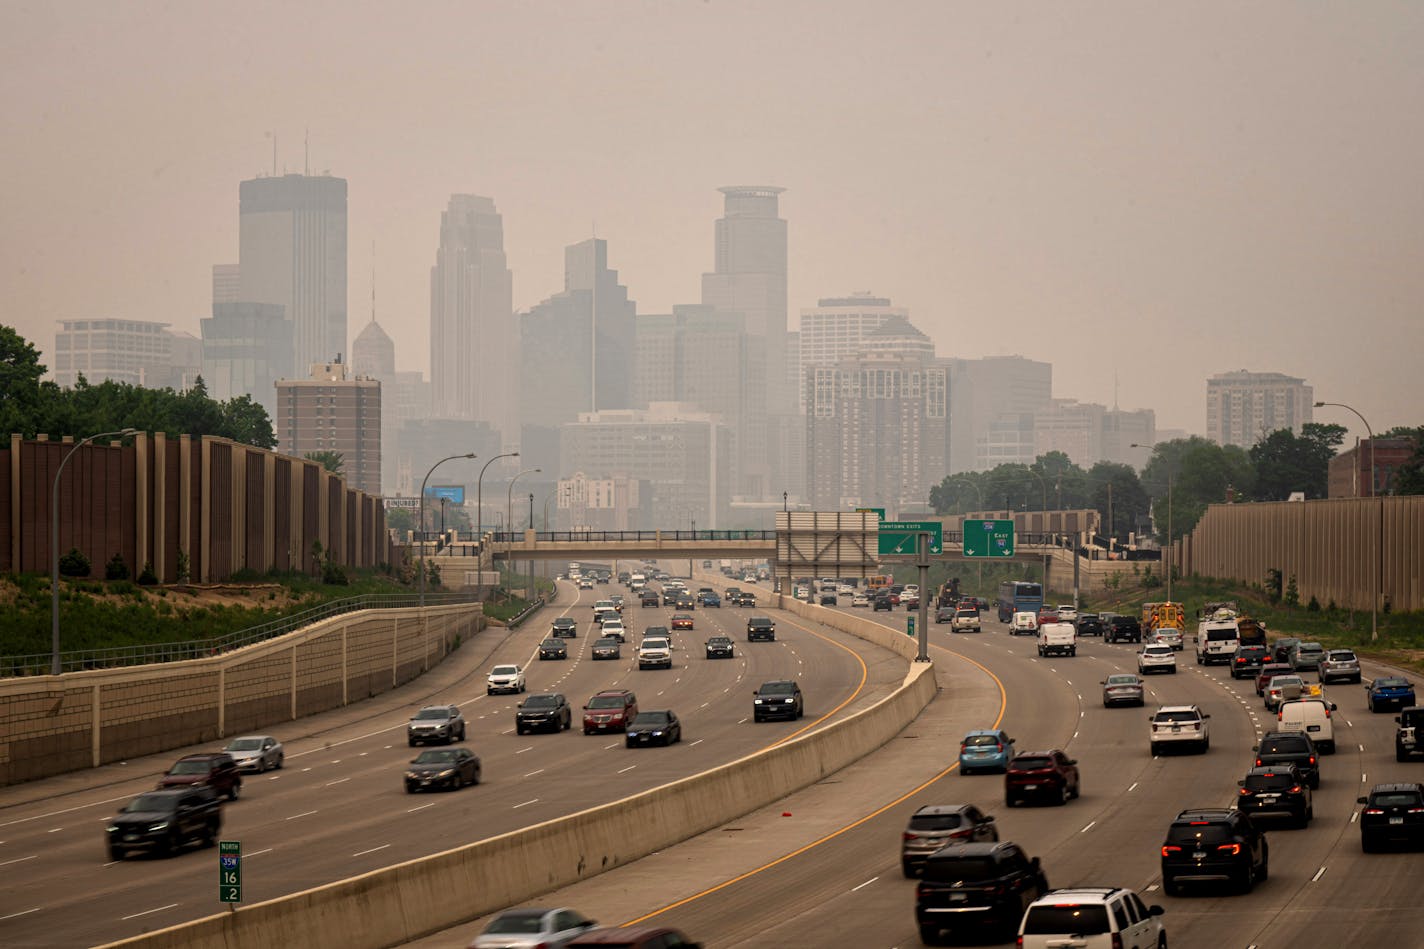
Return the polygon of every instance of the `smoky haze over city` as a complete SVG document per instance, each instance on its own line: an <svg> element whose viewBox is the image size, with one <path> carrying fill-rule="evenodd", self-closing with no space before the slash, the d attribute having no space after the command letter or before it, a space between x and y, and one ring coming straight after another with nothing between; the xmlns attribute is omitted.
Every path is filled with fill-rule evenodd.
<svg viewBox="0 0 1424 949"><path fill-rule="evenodd" d="M577 495L629 498L664 522L738 526L733 498L756 510L872 504L919 511L941 477L1062 450L1085 468L1102 459L1144 465L1150 443L1193 434L1250 445L1263 431L1215 431L1208 378L1287 393L1272 426L1300 428L1314 400L1350 403L1380 430L1417 423L1424 379L1411 364L1424 349L1424 189L1419 188L1424 122L1424 9L1414 5L1186 4L700 3L254 4L8 3L0 11L4 114L3 314L62 384L107 376L97 363L61 362L64 323L112 320L167 324L171 382L148 366L143 381L183 385L199 372L216 398L251 393L279 422L275 381L305 382L315 361L381 383L380 465L357 475L368 489L411 496L433 457L468 448L483 460L518 449L498 480L537 467L520 486ZM880 415L846 395L880 371L902 380L913 417ZM264 352L235 358L217 342L257 333ZM1365 433L1351 413L1313 414L1349 429L1346 448ZM658 456L626 447L651 441L678 446Z"/></svg>

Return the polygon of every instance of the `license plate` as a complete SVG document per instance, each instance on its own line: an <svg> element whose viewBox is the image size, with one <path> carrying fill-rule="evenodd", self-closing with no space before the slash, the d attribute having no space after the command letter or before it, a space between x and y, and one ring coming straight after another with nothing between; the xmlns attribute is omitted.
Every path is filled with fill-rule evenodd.
<svg viewBox="0 0 1424 949"><path fill-rule="evenodd" d="M951 893L949 897L950 902L965 902L967 899L967 895L960 893Z"/></svg>
<svg viewBox="0 0 1424 949"><path fill-rule="evenodd" d="M1320 725L1310 725L1306 727L1308 732L1318 732L1322 729Z"/></svg>
<svg viewBox="0 0 1424 949"><path fill-rule="evenodd" d="M1038 788L1038 784L1034 783L1030 783L1028 784L1024 784L1023 787L1026 790L1034 790Z"/></svg>
<svg viewBox="0 0 1424 949"><path fill-rule="evenodd" d="M1393 816L1389 818L1389 823L1392 825L1399 825L1403 823L1403 816Z"/></svg>
<svg viewBox="0 0 1424 949"><path fill-rule="evenodd" d="M1193 853L1193 859L1198 860L1204 860L1207 856L1206 852L1202 851L1197 851Z"/></svg>
<svg viewBox="0 0 1424 949"><path fill-rule="evenodd" d="M1180 725L1173 725L1171 729L1172 733L1177 734L1175 733L1180 733L1181 729Z"/></svg>

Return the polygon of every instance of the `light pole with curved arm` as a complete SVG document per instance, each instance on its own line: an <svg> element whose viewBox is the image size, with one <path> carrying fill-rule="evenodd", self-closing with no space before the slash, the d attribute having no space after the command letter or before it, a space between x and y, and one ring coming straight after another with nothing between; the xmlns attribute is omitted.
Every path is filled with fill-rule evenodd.
<svg viewBox="0 0 1424 949"><path fill-rule="evenodd" d="M508 486L506 515L505 519L506 529L512 536L513 531L512 510L512 490L515 482L521 477L527 474L534 473L541 473L542 469L538 466L533 468L525 469L519 472L511 478Z"/></svg>
<svg viewBox="0 0 1424 949"><path fill-rule="evenodd" d="M482 504L482 480L485 472L492 463L502 458L519 457L519 452L516 451L497 455L488 460L481 469L477 482L477 527L476 534L478 542L483 535Z"/></svg>
<svg viewBox="0 0 1424 949"><path fill-rule="evenodd" d="M75 443L64 456L54 476L52 490L51 527L52 605L52 675L61 675L59 604L59 488L60 478L68 461L80 447L101 438L126 437L140 433L136 428L126 428L119 431L94 434Z"/></svg>
<svg viewBox="0 0 1424 949"><path fill-rule="evenodd" d="M957 476L952 478L953 481L967 483L975 490L979 503L979 512L984 512L984 503L982 490L976 481L966 476ZM977 586L976 595L982 595L984 591L982 586L983 578L983 566L982 559L977 558ZM964 518L961 514L961 552L963 549Z"/></svg>
<svg viewBox="0 0 1424 949"><path fill-rule="evenodd" d="M1370 496L1378 498L1379 508L1377 529L1378 535L1375 568L1375 587L1372 598L1371 623L1371 642L1378 640L1377 614L1379 602L1382 597L1382 569L1384 553L1384 511L1383 496L1378 494L1375 489L1375 457L1376 445L1371 427L1363 415L1351 406L1341 403L1319 401L1314 403L1314 407L1319 408L1328 406L1342 408L1356 415L1365 427L1370 444L1369 487Z"/></svg>
<svg viewBox="0 0 1424 949"><path fill-rule="evenodd" d="M437 461L427 472L423 480L419 500L419 518L418 523L420 539L420 571L419 604L422 608L425 604L426 577L425 560L425 535L424 512L427 483L432 473L442 464L448 461L461 458L472 459L476 458L476 453L470 453L448 456Z"/></svg>

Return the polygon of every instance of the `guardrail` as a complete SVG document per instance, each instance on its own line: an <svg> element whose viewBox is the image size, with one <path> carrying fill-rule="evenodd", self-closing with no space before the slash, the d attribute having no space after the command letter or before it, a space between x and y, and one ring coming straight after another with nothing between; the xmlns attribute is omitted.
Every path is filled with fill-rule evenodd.
<svg viewBox="0 0 1424 949"><path fill-rule="evenodd" d="M670 530L604 531L534 531L535 542L569 542L573 543L670 540L679 541L735 541L756 540L775 541L778 531L757 529L739 530ZM526 531L497 531L489 534L493 543L523 543L526 538Z"/></svg>
<svg viewBox="0 0 1424 949"><path fill-rule="evenodd" d="M288 633L326 618L359 610L407 608L419 605L420 594L366 594L332 601L283 617L217 637L205 639L60 652L61 671L66 672L170 662L208 657L228 652ZM0 678L50 674L52 670L52 654L44 654L0 657ZM425 595L425 605L445 605L477 601L477 595L461 593L430 594Z"/></svg>

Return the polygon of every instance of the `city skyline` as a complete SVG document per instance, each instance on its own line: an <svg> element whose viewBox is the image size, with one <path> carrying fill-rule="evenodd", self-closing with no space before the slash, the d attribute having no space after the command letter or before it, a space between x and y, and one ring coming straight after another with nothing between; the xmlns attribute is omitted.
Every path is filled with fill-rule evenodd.
<svg viewBox="0 0 1424 949"><path fill-rule="evenodd" d="M789 234L788 311L869 287L905 306L948 358L1020 354L1060 366L1056 396L1156 410L1161 428L1203 429L1202 378L1245 366L1309 379L1319 399L1356 405L1378 431L1409 422L1424 388L1408 357L1422 348L1421 194L1411 186L1421 145L1424 11L1405 5L1374 10L1210 3L1166 9L1098 2L1070 10L907 3L888 10L867 3L666 5L654 16L600 6L583 9L538 1L516 6L440 7L414 18L376 4L345 4L339 17L282 8L287 31L271 30L278 7L260 3L219 17L207 6L8 7L0 13L7 150L0 167L13 182L0 243L5 320L46 352L58 321L98 317L155 320L193 334L210 311L212 266L238 257L232 184L261 173L328 170L350 181L348 312L359 313L370 289L364 250L374 241L387 331L400 342L399 369L427 368L429 268L440 212L453 192L491 195L503 215L516 311L558 291L564 246L593 235L607 240L631 295L652 314L695 301L720 185L760 181L780 187ZM461 54L464 36L495 37L476 64ZM376 41L405 29L411 55ZM300 52L314 35L326 37L319 63Z"/></svg>

